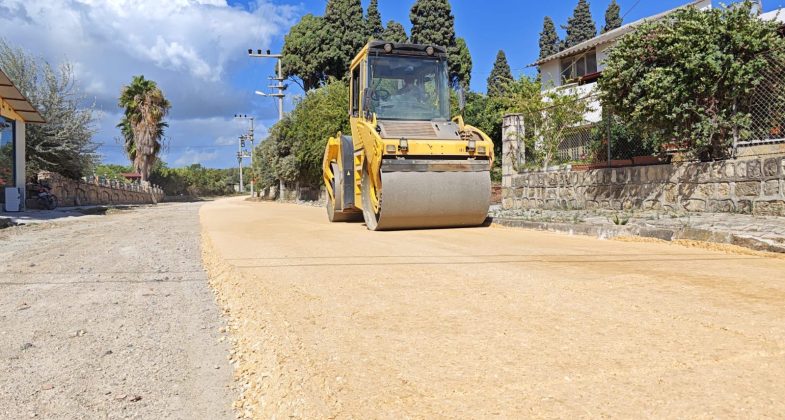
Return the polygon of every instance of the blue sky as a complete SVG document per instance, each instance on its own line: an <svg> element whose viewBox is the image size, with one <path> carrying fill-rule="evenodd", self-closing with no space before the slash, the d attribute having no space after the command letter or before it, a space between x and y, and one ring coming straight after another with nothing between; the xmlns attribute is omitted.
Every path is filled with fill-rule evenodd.
<svg viewBox="0 0 785 420"><path fill-rule="evenodd" d="M288 28L306 13L323 14L326 0L252 0L181 0L1 0L0 5L0 36L12 44L26 49L56 65L65 61L71 63L88 100L99 110L95 140L101 144L100 152L105 162L128 164L116 139L119 134L115 126L121 116L115 102L121 87L137 74L156 80L173 104L168 133L168 148L162 157L171 167L197 163L212 167L236 166L237 139L246 125L232 118L235 113L255 115L260 137L277 119L276 101L253 95L253 90L267 90L267 77L274 72L274 61L247 58L247 48L280 50ZM538 56L538 38L544 16L551 16L558 26L566 23L577 1L451 0L457 35L466 38L473 60L472 89L482 91L498 50L504 49L515 75L533 71L525 67ZM688 0L619 0L626 23L684 4ZM414 0L378 0L383 21L397 20L410 30L408 15ZM590 0L592 12L598 27L603 24L604 12L610 0ZM290 110L292 97L301 94L292 82L285 107ZM764 10L776 8L777 4L765 1ZM371 1L363 0L364 8Z"/></svg>

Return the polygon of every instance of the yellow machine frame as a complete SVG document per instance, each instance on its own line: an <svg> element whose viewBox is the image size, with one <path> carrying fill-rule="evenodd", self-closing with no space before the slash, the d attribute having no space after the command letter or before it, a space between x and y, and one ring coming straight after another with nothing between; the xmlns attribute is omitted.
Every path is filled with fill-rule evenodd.
<svg viewBox="0 0 785 420"><path fill-rule="evenodd" d="M376 114L368 114L362 111L355 115L352 114L352 98L358 94L360 104L364 103L364 87L368 86L368 61L370 47L379 47L380 42L371 42L360 51L351 63L350 74L359 74L359 92L354 91L358 86L354 83L350 83L350 101L349 108L353 159L351 168L344 168L346 161L341 158L343 150L342 140L346 137L341 133L328 139L323 160L323 176L329 199L333 204L336 200L336 191L332 191L335 179L331 165L337 165L338 170L344 174L353 173L353 205L349 208L344 208L342 213L358 215L363 208L362 191L363 169L369 172L372 210L378 213L380 205L377 192L381 187L381 166L383 158L405 158L409 156L443 158L449 157L458 159L479 158L487 159L491 168L494 158L492 140L484 133L475 127L465 124L461 116L456 116L451 120L456 123L459 129L461 140L443 140L407 138L408 148L401 149L401 139L393 138L382 138L377 129L378 123ZM396 49L405 44L391 44Z"/></svg>

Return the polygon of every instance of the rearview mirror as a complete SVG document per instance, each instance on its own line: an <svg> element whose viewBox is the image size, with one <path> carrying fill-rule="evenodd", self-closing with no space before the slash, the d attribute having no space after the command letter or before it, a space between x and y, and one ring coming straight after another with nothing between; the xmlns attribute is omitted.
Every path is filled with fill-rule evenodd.
<svg viewBox="0 0 785 420"><path fill-rule="evenodd" d="M459 109L462 114L463 112L466 104L465 93L463 86L459 86L458 91L457 90L458 97Z"/></svg>

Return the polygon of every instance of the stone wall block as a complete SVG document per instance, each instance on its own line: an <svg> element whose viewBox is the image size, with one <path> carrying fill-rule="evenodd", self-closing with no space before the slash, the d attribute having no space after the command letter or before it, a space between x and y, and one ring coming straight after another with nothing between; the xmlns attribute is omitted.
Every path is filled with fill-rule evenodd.
<svg viewBox="0 0 785 420"><path fill-rule="evenodd" d="M730 179L734 177L735 175L735 165L732 163L728 162L724 162L722 165L723 169L722 174L723 174L725 178Z"/></svg>
<svg viewBox="0 0 785 420"><path fill-rule="evenodd" d="M717 184L715 197L719 198L720 199L725 199L730 198L731 192L731 190L730 183L726 182L721 182Z"/></svg>
<svg viewBox="0 0 785 420"><path fill-rule="evenodd" d="M756 214L774 216L785 216L785 201L781 200L764 201L762 200L754 202L753 209L753 213Z"/></svg>
<svg viewBox="0 0 785 420"><path fill-rule="evenodd" d="M664 199L665 203L672 204L676 204L678 201L679 189L679 185L674 183L670 183L665 185L664 192Z"/></svg>
<svg viewBox="0 0 785 420"><path fill-rule="evenodd" d="M701 212L706 211L706 201L701 199L696 199L687 199L684 205L685 210L692 212Z"/></svg>
<svg viewBox="0 0 785 420"><path fill-rule="evenodd" d="M751 160L747 162L747 177L752 178L761 178L762 174L761 162L758 160Z"/></svg>
<svg viewBox="0 0 785 420"><path fill-rule="evenodd" d="M763 196L780 196L780 180L770 180L764 182L763 189Z"/></svg>
<svg viewBox="0 0 785 420"><path fill-rule="evenodd" d="M712 178L712 163L701 163L697 165L697 181L702 183L709 182Z"/></svg>
<svg viewBox="0 0 785 420"><path fill-rule="evenodd" d="M735 182L734 193L737 197L756 197L760 195L761 189L761 185L760 181L746 181L742 182Z"/></svg>
<svg viewBox="0 0 785 420"><path fill-rule="evenodd" d="M732 200L711 200L709 203L708 210L712 212L733 212L735 208L734 204Z"/></svg>
<svg viewBox="0 0 785 420"><path fill-rule="evenodd" d="M742 179L747 177L747 162L743 161L736 163L735 175L737 179Z"/></svg>
<svg viewBox="0 0 785 420"><path fill-rule="evenodd" d="M763 168L763 176L768 178L773 177L777 177L779 174L779 168L780 164L778 158L769 158L764 161Z"/></svg>
<svg viewBox="0 0 785 420"><path fill-rule="evenodd" d="M744 213L747 214L752 213L753 206L751 200L738 200L736 203L736 211L740 213Z"/></svg>

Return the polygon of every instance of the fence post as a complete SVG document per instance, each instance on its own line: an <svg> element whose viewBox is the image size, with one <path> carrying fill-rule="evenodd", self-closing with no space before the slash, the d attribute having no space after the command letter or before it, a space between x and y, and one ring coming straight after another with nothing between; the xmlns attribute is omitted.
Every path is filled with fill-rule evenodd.
<svg viewBox="0 0 785 420"><path fill-rule="evenodd" d="M733 128L733 139L732 154L732 158L736 158L737 156L738 143L739 139L738 132L738 124L735 124ZM733 106L732 108L734 117L736 115L737 109L737 103L735 99L734 100Z"/></svg>

